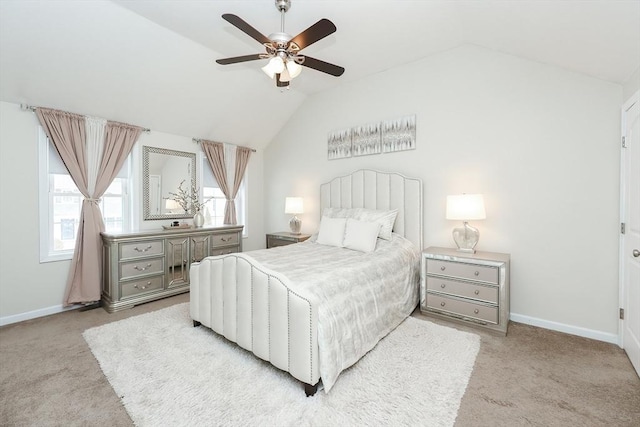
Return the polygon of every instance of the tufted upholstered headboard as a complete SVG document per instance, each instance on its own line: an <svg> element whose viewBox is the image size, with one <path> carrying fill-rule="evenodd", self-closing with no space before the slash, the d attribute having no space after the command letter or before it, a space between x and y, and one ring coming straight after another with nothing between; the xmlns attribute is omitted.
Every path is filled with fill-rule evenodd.
<svg viewBox="0 0 640 427"><path fill-rule="evenodd" d="M412 242L421 250L423 239L423 232L422 181L417 178L410 178L397 173L391 173L362 169L345 176L337 177L320 186L320 206L321 210L328 207L345 208L363 208L381 210L399 209L393 231L403 236Z"/></svg>

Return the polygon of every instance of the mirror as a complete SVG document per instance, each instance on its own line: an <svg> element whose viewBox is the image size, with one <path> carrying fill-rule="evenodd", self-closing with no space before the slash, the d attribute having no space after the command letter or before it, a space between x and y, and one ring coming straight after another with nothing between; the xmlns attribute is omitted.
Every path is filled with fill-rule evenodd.
<svg viewBox="0 0 640 427"><path fill-rule="evenodd" d="M187 152L144 146L143 151L143 220L189 218L193 217L193 212L186 212L175 203L168 199L171 193L177 193L179 185L183 182L182 188L187 191L196 186L196 154Z"/></svg>

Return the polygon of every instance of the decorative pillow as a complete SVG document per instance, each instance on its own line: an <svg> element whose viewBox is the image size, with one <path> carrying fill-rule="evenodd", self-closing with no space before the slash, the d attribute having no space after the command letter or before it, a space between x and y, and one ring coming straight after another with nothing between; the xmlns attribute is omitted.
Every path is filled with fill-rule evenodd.
<svg viewBox="0 0 640 427"><path fill-rule="evenodd" d="M362 208L325 208L323 211L323 217L325 216L333 218L351 218L368 222L377 222L381 224L381 226L378 237L387 240L392 240L391 236L396 217L397 217L398 209L388 210L387 211Z"/></svg>
<svg viewBox="0 0 640 427"><path fill-rule="evenodd" d="M346 248L363 252L372 252L375 250L378 236L381 225L377 222L368 222L356 220L349 218L346 221L344 240L344 246Z"/></svg>
<svg viewBox="0 0 640 427"><path fill-rule="evenodd" d="M398 209L386 211L364 209L360 209L360 211L357 215L357 219L361 221L372 222L376 222L380 224L380 228L378 237L387 240L392 240L392 235L393 227L398 213Z"/></svg>
<svg viewBox="0 0 640 427"><path fill-rule="evenodd" d="M321 244L340 247L344 247L343 242L346 223L346 218L332 218L323 216L320 225L318 235L316 242Z"/></svg>

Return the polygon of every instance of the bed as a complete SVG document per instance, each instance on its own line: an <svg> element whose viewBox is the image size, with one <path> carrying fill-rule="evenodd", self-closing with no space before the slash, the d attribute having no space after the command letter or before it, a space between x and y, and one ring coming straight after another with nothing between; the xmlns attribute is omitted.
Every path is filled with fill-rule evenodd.
<svg viewBox="0 0 640 427"><path fill-rule="evenodd" d="M418 304L419 274L419 256L422 245L422 185L420 180L398 174L367 170L360 170L348 175L335 178L320 186L320 205L322 212L320 232L306 242L269 249L209 257L191 265L191 287L190 312L195 326L204 325L302 382L307 396L315 394L321 381L325 392L329 392L343 370L355 363L410 314ZM337 247L326 243L325 225L337 218L356 217L360 220L375 212L396 211L395 219L384 238L377 238L372 252Z"/></svg>

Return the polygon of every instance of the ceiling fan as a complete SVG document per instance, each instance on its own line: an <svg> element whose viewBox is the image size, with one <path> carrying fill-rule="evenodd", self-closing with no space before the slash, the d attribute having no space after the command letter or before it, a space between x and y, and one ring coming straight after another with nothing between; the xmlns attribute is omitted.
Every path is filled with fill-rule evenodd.
<svg viewBox="0 0 640 427"><path fill-rule="evenodd" d="M302 65L337 77L343 75L345 68L316 59L300 53L301 50L335 32L337 27L327 19L322 19L294 37L284 32L284 18L291 5L291 0L275 0L275 6L281 14L281 31L265 36L239 17L232 14L223 14L222 18L262 44L266 49L266 53L248 55L215 60L218 64L225 65L261 59L269 59L269 63L261 69L271 78L275 78L277 87L288 87L291 80L300 74Z"/></svg>

